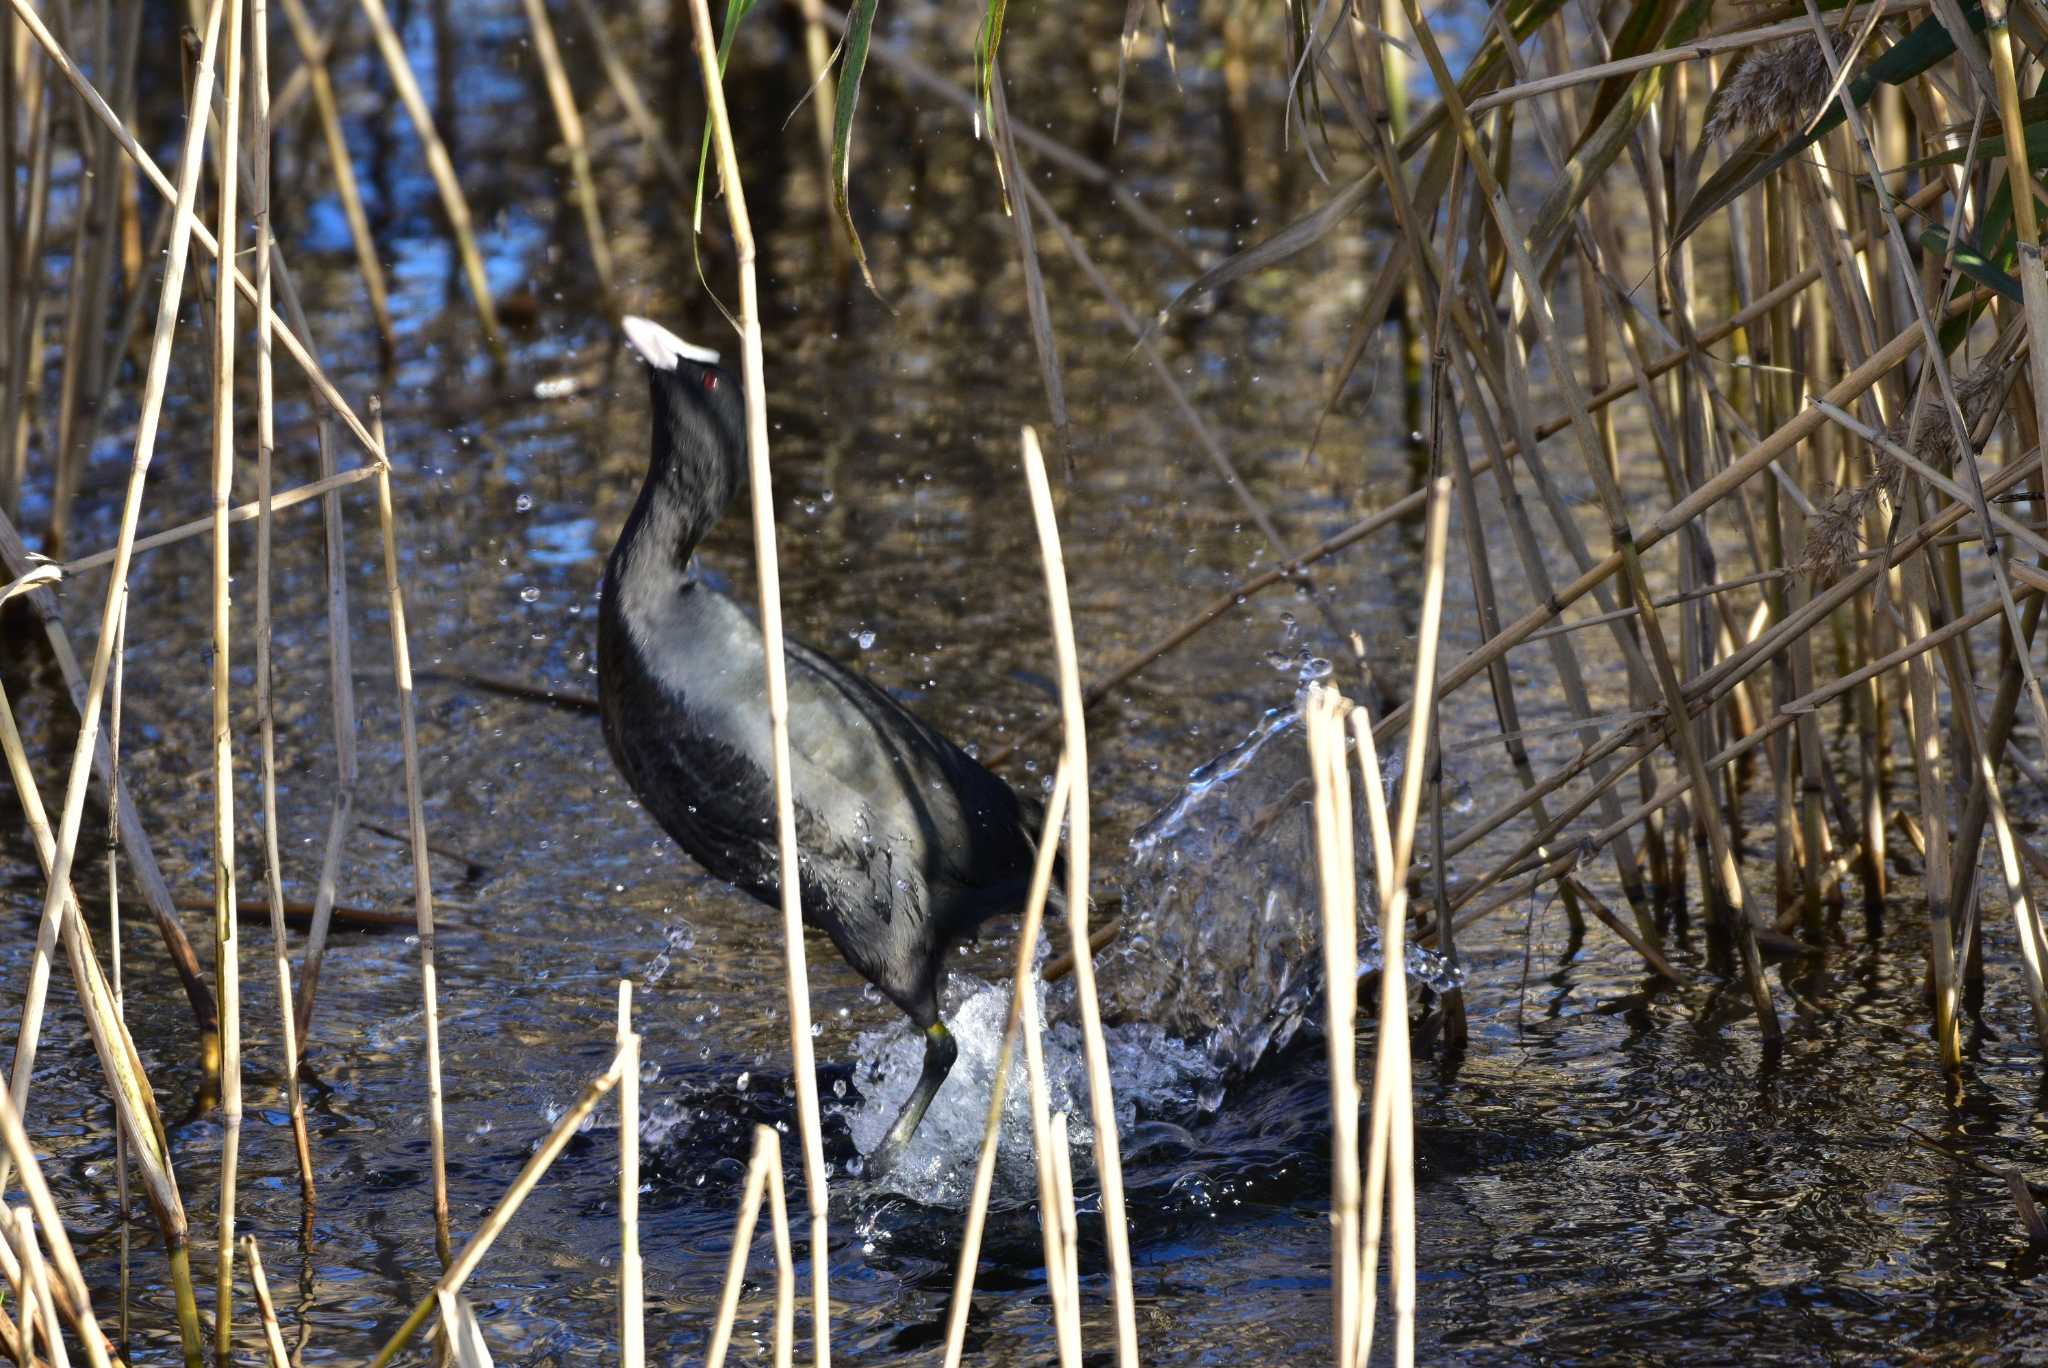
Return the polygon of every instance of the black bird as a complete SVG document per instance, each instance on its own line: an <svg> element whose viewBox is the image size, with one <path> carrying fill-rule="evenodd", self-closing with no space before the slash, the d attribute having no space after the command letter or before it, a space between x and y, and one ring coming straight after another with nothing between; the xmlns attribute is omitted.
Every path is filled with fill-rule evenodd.
<svg viewBox="0 0 2048 1368"><path fill-rule="evenodd" d="M669 835L707 871L774 906L780 899L763 634L753 617L693 575L691 555L748 480L742 387L716 356L645 319L627 317L623 330L648 370L652 405L652 453L646 480L606 565L599 621L599 694L607 748L632 789ZM952 1066L958 1049L939 1016L937 994L945 952L990 917L1020 908L1030 881L1041 809L871 683L807 645L786 639L792 784L805 921L827 933L843 957L923 1028L926 1054L918 1086L865 1168L877 1177L895 1165Z"/></svg>

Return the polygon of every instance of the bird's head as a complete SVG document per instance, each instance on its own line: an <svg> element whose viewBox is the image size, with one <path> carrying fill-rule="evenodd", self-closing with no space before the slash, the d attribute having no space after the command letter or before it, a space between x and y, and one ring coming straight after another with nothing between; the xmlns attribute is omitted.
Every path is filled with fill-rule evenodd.
<svg viewBox="0 0 2048 1368"><path fill-rule="evenodd" d="M666 328L642 317L628 316L621 323L629 344L642 360L649 376L653 424L653 464L656 471L670 470L691 483L723 486L705 491L720 503L745 482L746 435L742 388L737 377L720 367L718 352L686 341Z"/></svg>

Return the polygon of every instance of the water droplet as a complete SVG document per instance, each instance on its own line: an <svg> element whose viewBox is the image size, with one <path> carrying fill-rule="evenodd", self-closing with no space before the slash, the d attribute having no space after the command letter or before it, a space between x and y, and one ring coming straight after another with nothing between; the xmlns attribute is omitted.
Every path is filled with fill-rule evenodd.
<svg viewBox="0 0 2048 1368"><path fill-rule="evenodd" d="M515 507L516 511L523 514L531 511L534 505L531 495L526 493L520 493L515 500Z"/></svg>
<svg viewBox="0 0 2048 1368"><path fill-rule="evenodd" d="M519 596L522 601L530 604L539 601L541 590L536 586L529 585L521 590Z"/></svg>
<svg viewBox="0 0 2048 1368"><path fill-rule="evenodd" d="M866 651L874 646L877 638L875 632L870 629L864 629L855 634L855 639L861 650Z"/></svg>
<svg viewBox="0 0 2048 1368"><path fill-rule="evenodd" d="M738 1077L736 1081L736 1090L743 1093L748 1089L751 1079L750 1072L743 1071Z"/></svg>

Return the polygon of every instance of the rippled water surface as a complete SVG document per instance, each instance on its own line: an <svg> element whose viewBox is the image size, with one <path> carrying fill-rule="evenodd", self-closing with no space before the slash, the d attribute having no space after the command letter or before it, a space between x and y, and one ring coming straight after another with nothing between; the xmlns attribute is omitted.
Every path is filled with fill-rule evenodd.
<svg viewBox="0 0 2048 1368"><path fill-rule="evenodd" d="M1744 997L1710 975L1695 932L1673 935L1688 987L1655 987L1607 932L1574 941L1550 902L1508 908L1463 937L1473 1040L1462 1062L1417 1064L1422 1356L1478 1362L2020 1362L2044 1352L2048 1301L2003 1186L1913 1142L1918 1130L1998 1165L2048 1171L2039 1082L2002 907L1986 911L1992 969L1959 1105L1943 1102L1920 995L1925 929L1907 859L1885 918L1844 915L1823 958L1779 971L1785 1058L1767 1071ZM861 669L983 755L1022 740L1005 773L1024 787L1051 775L1052 656L1016 431L1046 418L1009 221L968 115L874 66L864 89L854 196L887 308L865 293L832 242L812 131L795 28L764 13L733 61L762 278L785 610L793 630ZM518 5L493 0L399 14L470 194L513 335L502 374L483 355L416 140L357 32L336 59L348 131L395 294L396 360L385 375L315 126L301 112L281 136L280 228L332 371L352 399L384 394L415 665L591 690L598 577L646 458L644 386L608 331ZM434 840L452 1216L458 1242L473 1232L562 1108L608 1059L617 979L633 979L644 1042L646 1322L659 1360L695 1359L710 1327L754 1121L795 1129L776 917L697 872L623 792L591 719L428 675L418 697L426 815ZM1227 1084L1197 1046L1127 1022L1117 1037L1141 1343L1157 1364L1313 1363L1329 1334L1328 1087L1314 1030ZM416 944L404 931L340 930L326 966L307 1065L320 1205L304 1245L262 924L244 943L251 1117L242 1138L241 1227L260 1238L281 1314L308 1363L363 1361L435 1273ZM1013 6L1005 51L1018 118L1106 162L1175 237L1162 244L1090 186L1040 160L1029 168L1135 314L1146 317L1216 255L1297 215L1325 195L1283 119L1276 13L1239 101L1208 13L1184 15L1178 85L1157 45L1140 49L1118 143L1109 139L1117 15ZM1210 465L1107 303L1042 233L1073 428L1061 513L1085 674L1098 677L1276 552ZM1313 544L1414 487L1392 331L1371 346L1312 455L1304 452L1385 241L1353 233L1175 319L1161 354L1293 548ZM834 1348L843 1362L934 1361L960 1233L957 1187L1002 999L988 990L1015 952L1000 924L953 966L968 1059L935 1113L914 1178L881 1190L847 1172L907 1066L910 1030L815 937L809 947L833 1186ZM1317 571L1323 606L1283 589L1252 600L1103 702L1090 733L1098 867L1115 887L1131 836L1206 762L1291 699L1307 659L1356 690L1341 630L1355 630L1384 680L1406 692L1421 529L1399 522ZM208 550L196 540L137 560L122 752L160 858L181 896L209 894ZM469 1289L500 1363L608 1361L613 1351L616 1132L603 1108L488 1256ZM310 902L334 779L317 514L279 514L277 693L281 835L288 897ZM572 17L557 16L591 124L624 305L719 346L733 344L692 263L686 208L637 146ZM345 499L363 768L342 901L409 910L404 794L374 503L359 485ZM112 1144L94 1063L61 975L31 1110L94 1286L111 1306L118 1268ZM130 1017L169 1117L201 1268L210 1267L221 1127L196 1094L190 1017L131 891L125 947ZM982 1362L1045 1363L1054 1352L1023 1150L1006 1160L969 1337ZM143 524L164 527L205 509L204 347L194 304ZM696 143L695 56L664 5L615 16L622 44L687 164ZM1512 790L1477 687L1445 703L1454 832ZM253 713L253 536L236 541L243 891L262 893ZM54 797L67 745L55 672L12 620L4 676ZM0 840L0 974L21 982L41 893L31 850L10 825ZM85 479L79 546L111 545L135 412L128 386ZM885 5L887 36L967 80L975 11ZM138 1230L136 1359L176 1358L160 1252ZM280 481L314 472L310 411L295 377L281 385ZM764 1233L742 1307L740 1357L766 1362L773 1288ZM1093 1185L1083 1181L1089 1345L1111 1344ZM1514 657L1531 732L1565 714L1543 651ZM752 595L751 546L737 517L705 547L705 566ZM105 580L86 571L65 587L65 619L88 642ZM1453 659L1478 641L1461 553L1445 633ZM1628 707L1620 676L1586 633L1599 710ZM1514 831L1460 858L1467 876L1513 851ZM736 296L722 238L704 252L713 288ZM805 1200L794 1139L785 1146L793 1213ZM1662 477L1645 468L1629 492L1657 509ZM1554 766L1574 748L1552 733L1531 744ZM1528 591L1495 564L1516 613Z"/></svg>

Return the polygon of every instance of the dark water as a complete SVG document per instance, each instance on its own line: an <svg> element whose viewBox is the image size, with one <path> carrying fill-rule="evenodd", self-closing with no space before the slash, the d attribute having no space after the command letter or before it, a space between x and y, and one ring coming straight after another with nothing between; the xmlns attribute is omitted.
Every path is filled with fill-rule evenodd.
<svg viewBox="0 0 2048 1368"><path fill-rule="evenodd" d="M1676 952L1697 986L1654 991L1609 936L1571 944L1554 906L1518 908L1468 935L1470 1055L1417 1072L1423 1357L1481 1362L2024 1362L2048 1352L2048 1303L2002 1187L1912 1143L1911 1126L1998 1164L2047 1169L2038 1078L2003 909L1986 910L1991 973L1960 1106L1941 1099L1919 989L1925 932L1907 864L1881 927L1848 916L1819 963L1781 978L1785 1059L1767 1072L1741 995L1716 988L1695 938ZM864 98L855 199L891 316L835 264L811 127L788 29L763 15L733 64L763 275L785 610L793 630L857 664L955 735L989 751L1050 714L1051 651L1015 432L1045 415L1007 220L968 118L873 69ZM400 13L483 228L495 290L527 306L502 377L481 357L456 264L405 118L354 33L337 65L350 135L395 293L396 369L385 377L314 127L284 130L278 215L332 371L353 399L381 390L391 427L415 664L588 689L601 558L635 491L645 447L642 385L605 326L516 4ZM561 1108L607 1060L616 980L637 981L650 1129L643 1220L650 1348L664 1360L703 1352L753 1121L794 1129L775 918L695 871L625 797L589 718L427 682L419 716L437 890L451 1197L458 1242L475 1229ZM242 1138L241 1228L259 1237L289 1335L308 1326L307 1362L360 1362L429 1285L434 1265L416 951L404 932L338 932L307 1061L320 1203L311 1246L302 1246L263 928L250 925L245 962L250 1121ZM1328 1343L1328 1096L1318 1044L1303 1042L1209 1109L1160 1101L1126 1146L1141 1341L1152 1363L1320 1362ZM1086 673L1099 675L1273 552L1201 456L1107 307L1044 239L1075 437L1061 515ZM1392 332L1375 343L1314 455L1302 453L1383 243L1348 236L1167 329L1168 362L1293 544L1306 546L1411 488ZM1294 140L1282 150L1280 60L1262 31L1244 110L1233 113L1212 27L1184 20L1178 89L1156 49L1136 65L1119 145L1107 139L1116 16L1014 11L1008 43L1018 117L1108 161L1193 251L1208 257L1293 216L1322 193ZM961 1224L956 1210L844 1177L860 1077L892 1015L815 939L811 990L830 1113L836 1354L859 1363L934 1356ZM1122 843L1195 766L1289 696L1295 654L1343 655L1317 608L1283 592L1253 601L1106 702L1090 732L1099 858L1111 883ZM137 562L123 753L161 858L181 894L208 889L207 549L196 540ZM469 1284L501 1363L601 1361L611 1356L616 1133L601 1111ZM280 515L277 675L282 827L288 896L310 900L332 783L317 518ZM558 18L595 142L626 305L730 346L692 265L683 209L634 145L570 16ZM106 1312L115 1279L112 1149L93 1064L61 974L31 1115ZM405 809L372 502L347 497L366 824L401 831ZM1013 1206L991 1230L970 1338L984 1362L1046 1362L1053 1354L1034 1216ZM1323 572L1333 616L1361 632L1383 675L1406 678L1419 529L1391 527ZM1089 187L1040 165L1033 173L1141 316L1193 274ZM189 1020L153 940L132 918L125 938L131 1019L169 1114L183 1114L196 1087ZM205 385L194 310L144 527L195 517L204 507ZM621 19L623 44L688 162L695 142L694 56L664 9ZM253 536L237 541L243 888L260 892L252 687ZM51 778L67 748L51 674L20 634L7 637L7 683ZM209 1266L220 1127L199 1113L173 1132L201 1268ZM79 544L111 544L135 399L127 389L87 477ZM408 907L407 850L366 826L350 836L344 902ZM965 78L974 14L894 6L889 34ZM30 849L6 835L4 981L20 982L40 894ZM138 1359L176 1357L160 1256L138 1236ZM281 481L311 475L309 412L296 379L282 384ZM739 1356L763 1360L773 1289L761 1243L743 1308ZM1564 715L1541 650L1516 655L1528 728ZM1483 811L1514 781L1492 749L1452 755ZM731 519L705 558L752 594L745 522ZM1492 725L1485 697L1469 689L1443 710L1453 744ZM87 640L105 580L86 574L66 588L67 620ZM1453 657L1476 643L1460 559L1445 632ZM998 975L1008 951L1001 933L961 957L962 973ZM1039 739L1007 771L1017 784L1042 783L1054 752ZM1104 1286L1084 1279L1089 1344L1109 1345ZM1602 710L1627 706L1612 667L1593 680ZM1103 1268L1092 1199L1083 1214L1086 1268ZM713 286L734 297L724 257L707 252ZM574 394L540 402L533 386L566 376ZM1651 471L1631 491L1659 507Z"/></svg>

